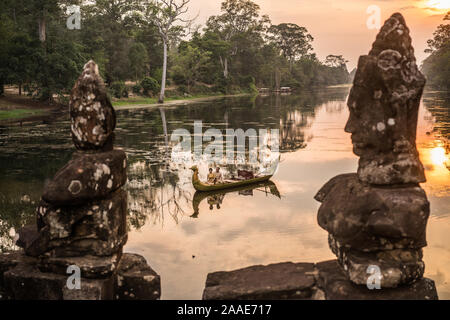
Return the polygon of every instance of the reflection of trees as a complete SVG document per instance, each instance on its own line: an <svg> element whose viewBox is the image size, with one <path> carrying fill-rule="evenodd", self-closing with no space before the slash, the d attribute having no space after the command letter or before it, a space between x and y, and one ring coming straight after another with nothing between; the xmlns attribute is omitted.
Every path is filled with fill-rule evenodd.
<svg viewBox="0 0 450 320"><path fill-rule="evenodd" d="M434 135L439 143L445 148L446 154L450 154L450 96L448 92L439 92L432 94L428 93L424 98L424 104L426 108L431 114L431 118L426 120L432 122ZM450 170L450 162L445 163L446 167ZM428 97L431 96L431 99Z"/></svg>
<svg viewBox="0 0 450 320"><path fill-rule="evenodd" d="M313 92L309 95L301 96L286 96L288 97L274 96L276 110L279 110L280 126L280 152L293 152L299 149L304 149L307 145L307 137L305 137L307 129L309 129L314 120L316 111L319 108L324 107L327 113L341 112L345 104L337 99L338 98L343 99L342 95L335 97L331 96L330 98L335 100L328 101L320 96L316 96Z"/></svg>
<svg viewBox="0 0 450 320"><path fill-rule="evenodd" d="M176 222L190 210L191 197L190 171L176 167L169 158L172 146L166 136L176 129L184 128L193 133L193 124L195 120L203 120L204 131L211 127L223 130L228 128L237 129L280 129L280 152L292 152L307 146L306 132L314 120L316 109L325 105L326 112L340 112L348 91L341 90L311 91L296 95L283 96L279 95L250 97L237 97L218 100L213 103L190 104L185 106L150 110L141 109L124 111L118 114L118 124L117 144L123 147L129 155L129 181L128 185L129 197L130 224L136 228L140 228L151 219L152 223L163 223L168 214ZM223 167L224 173L237 171L233 164ZM243 165L239 168L256 171L255 167ZM189 176L179 178L188 171ZM208 164L202 170L206 172Z"/></svg>
<svg viewBox="0 0 450 320"><path fill-rule="evenodd" d="M267 195L271 194L281 199L281 195L275 183L271 181L267 181L251 185L243 186L225 190L212 191L206 192L202 192L196 191L193 197L192 204L193 214L190 216L193 218L198 218L200 211L200 205L203 200L207 199L207 201L210 206L210 210L213 210L215 205L218 211L226 195L232 193L237 193L244 196L253 196L253 191L258 191L263 192Z"/></svg>
<svg viewBox="0 0 450 320"><path fill-rule="evenodd" d="M299 95L255 97L236 97L178 107L164 107L164 109L139 109L121 110L117 112L118 120L115 145L123 149L129 155L129 182L127 188L129 193L130 225L138 229L150 220L154 223L162 222L166 216L177 221L186 213L190 215L192 210L190 177L180 177L185 170L179 170L171 164L167 157L171 150L167 147L165 131L170 135L175 129L183 128L193 132L192 126L195 120L202 120L205 125L204 131L211 126L220 130L228 128L237 129L280 129L281 151L290 152L306 146L307 141L305 132L314 119L317 108L327 101L344 100L348 92L342 90L333 92L333 90L305 92ZM35 218L35 205L20 203L21 196L28 193L35 202L40 198L44 179L50 179L70 158L74 150L68 129L67 113L57 121L48 124L36 123L22 127L0 127L0 197L2 197L0 205L0 236L4 245L10 246L12 239L9 235L10 228L18 228ZM255 170L252 167L242 169ZM234 168L225 168L231 172ZM448 109L446 119L448 125Z"/></svg>
<svg viewBox="0 0 450 320"><path fill-rule="evenodd" d="M190 104L186 106L151 110L142 109L121 111L118 115L118 123L117 144L123 146L127 152L136 153L138 150L143 153L150 151L153 156L152 163L159 162L164 158L162 154L165 150L165 127L169 135L176 129L186 129L192 133L194 120L202 120L206 131L209 125L222 131L227 128L247 130L251 128L256 129L279 129L282 138L281 145L284 152L293 151L306 147L305 131L314 119L316 109L326 102L331 101L344 101L348 90L332 89L313 91L307 91L300 94L284 96L277 95L249 97L236 97L220 99L213 102ZM334 112L342 109L342 105L336 104L336 109L331 105L327 105L327 111Z"/></svg>
<svg viewBox="0 0 450 320"><path fill-rule="evenodd" d="M346 105L345 102L341 101L334 100L330 101L329 101L323 104L327 113L331 114L336 113L341 113Z"/></svg>
<svg viewBox="0 0 450 320"><path fill-rule="evenodd" d="M12 195L0 192L0 252L7 250L15 249L14 232L24 226L26 223L31 221L35 211L35 202L28 196Z"/></svg>
<svg viewBox="0 0 450 320"><path fill-rule="evenodd" d="M128 193L129 223L134 228L139 229L146 224L150 217L152 224L163 224L167 213L177 224L181 216L185 213L185 208L191 198L190 192L186 190L185 183L180 181L176 172L169 169L164 165L150 165L144 161L136 161L130 160L128 173L129 179L127 186Z"/></svg>
<svg viewBox="0 0 450 320"><path fill-rule="evenodd" d="M2 126L0 126L0 147L6 145L8 140L8 132L6 127Z"/></svg>
<svg viewBox="0 0 450 320"><path fill-rule="evenodd" d="M438 92L433 94L427 93L423 100L424 104L428 111L430 111L434 119L433 129L437 138L442 138L448 142L450 141L450 97L449 93L445 92Z"/></svg>
<svg viewBox="0 0 450 320"><path fill-rule="evenodd" d="M179 170L168 159L171 149L167 147L166 132L170 135L175 129L183 128L193 132L192 126L195 120L202 120L205 125L204 131L211 126L221 130L228 128L237 129L280 129L280 151L291 152L305 147L307 143L307 130L314 120L317 108L329 101L325 106L327 112L339 112L338 106L332 103L345 100L348 90L328 90L322 91L310 91L299 94L286 96L275 95L251 97L236 97L178 107L164 107L164 109L141 109L121 110L117 112L118 120L115 145L125 150L129 157L129 182L126 188L129 193L129 223L134 228L141 228L146 222L163 223L165 218L174 219L177 223L182 216L192 214L192 188L190 184L190 176L182 176L187 170ZM41 194L44 180L49 179L69 160L74 150L68 129L67 113L57 121L47 124L36 123L22 127L0 127L0 215L0 247L11 247L13 239L9 230L19 228L35 218L35 204L20 201L24 194L30 195L32 201L38 201ZM448 138L449 134L449 98L439 98L426 104L436 119L435 128ZM229 172L237 171L233 167L228 166L223 168ZM255 170L254 166L239 166L243 169Z"/></svg>
<svg viewBox="0 0 450 320"><path fill-rule="evenodd" d="M292 111L283 115L283 116L280 120L280 152L290 152L298 150L306 147L305 136L305 129L310 123L310 118L307 114L296 111Z"/></svg>

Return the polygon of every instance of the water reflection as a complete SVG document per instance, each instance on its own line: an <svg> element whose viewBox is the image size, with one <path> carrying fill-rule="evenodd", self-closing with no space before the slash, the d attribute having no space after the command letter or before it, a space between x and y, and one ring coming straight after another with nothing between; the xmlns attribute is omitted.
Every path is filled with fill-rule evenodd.
<svg viewBox="0 0 450 320"><path fill-rule="evenodd" d="M432 161L435 165L439 165L439 166L443 165L447 162L446 151L443 147L436 147L432 149L431 148L430 154L431 152L431 157Z"/></svg>
<svg viewBox="0 0 450 320"><path fill-rule="evenodd" d="M450 93L446 92L428 92L423 100L427 113L424 117L430 129L426 134L434 139L433 143L434 147L431 152L431 158L434 165L441 167L445 167L450 171L450 96L449 98Z"/></svg>
<svg viewBox="0 0 450 320"><path fill-rule="evenodd" d="M310 92L297 96L270 96L250 98L246 97L231 98L205 103L165 108L163 114L160 110L132 109L118 111L118 144L122 146L129 156L129 182L127 187L129 191L130 224L138 230L148 222L163 225L169 218L178 223L193 214L188 214L192 204L192 196L195 192L191 185L191 172L188 168L195 164L200 168L200 178L205 180L208 167L217 165L206 161L178 163L171 162L170 155L175 143L168 141L165 131L169 134L177 129L186 129L193 134L194 120L203 120L203 131L213 127L223 131L228 128L237 129L280 129L280 152L285 153L293 152L306 147L312 136L310 128L315 116L315 110L324 103L328 112L339 112L343 107L342 102L347 94L346 90L336 89L323 92ZM224 176L237 170L236 164L221 166ZM240 165L241 169L257 171L261 168Z"/></svg>
<svg viewBox="0 0 450 320"><path fill-rule="evenodd" d="M135 161L129 161L128 180L127 188L129 195L129 202L128 206L129 210L129 223L134 229L139 229L148 222L163 225L165 220L168 216L178 223L182 216L187 214L186 208L192 198L192 194L189 190L190 180L183 179L183 177L178 175L166 165L160 166L152 165L145 161Z"/></svg>
<svg viewBox="0 0 450 320"><path fill-rule="evenodd" d="M118 111L117 146L125 150L129 156L128 181L127 188L129 195L129 238L126 251L143 254L155 270L162 274L162 299L200 299L207 272L235 269L254 264L264 264L283 261L315 262L334 258L327 245L327 233L317 226L316 217L319 204L313 200L314 194L324 183L337 174L356 171L358 158L352 153L350 137L343 130L348 114L345 102L349 88L335 88L304 93L300 95L232 98L183 106L164 108L164 122L160 109L131 109ZM169 160L173 144L166 140L165 127L168 134L181 127L193 132L194 120L202 120L205 129L213 127L223 131L227 128L279 129L281 140L281 163L273 180L277 191L270 186L229 192L204 198L196 193L191 183L189 164L175 164ZM50 178L70 159L73 149L68 129L69 123L67 117L60 121L47 123L24 123L23 127L0 127L0 250L12 247L15 229L34 219L34 211L46 179ZM417 143L421 159L426 169L427 182L423 186L431 203L432 213L427 230L428 246L424 252L428 277L436 281L441 298L450 298L450 176L444 157L449 158L450 100L446 94L432 92L425 94L419 117ZM202 171L206 179L207 162ZM223 167L224 173L235 169ZM277 194L283 194L281 201Z"/></svg>
<svg viewBox="0 0 450 320"><path fill-rule="evenodd" d="M273 195L281 199L281 195L275 183L271 181L267 181L269 182L257 183L252 185L239 187L220 191L201 192L197 191L194 195L192 200L193 214L189 217L194 218L198 218L200 211L200 205L203 200L207 199L207 203L210 211L216 210L220 210L225 198L226 194L236 193L241 196L253 196L255 192L262 192L267 195Z"/></svg>

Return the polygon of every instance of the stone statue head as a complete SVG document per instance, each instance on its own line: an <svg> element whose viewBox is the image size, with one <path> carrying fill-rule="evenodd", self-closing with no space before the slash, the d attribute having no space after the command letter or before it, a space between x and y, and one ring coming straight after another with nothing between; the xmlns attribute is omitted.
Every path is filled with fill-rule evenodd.
<svg viewBox="0 0 450 320"><path fill-rule="evenodd" d="M360 57L354 83L349 96L348 103L350 115L344 131L351 133L354 153L360 157L358 173L360 180L370 184L384 185L425 182L423 167L418 157L415 140L419 106L425 83L425 78L418 69L408 29L402 14L396 13L387 20L380 31L369 55Z"/></svg>
<svg viewBox="0 0 450 320"><path fill-rule="evenodd" d="M112 150L114 138L114 131L116 124L116 114L107 95L106 89L103 80L100 75L98 66L94 61L90 60L84 67L81 75L76 82L72 90L69 105L70 109L72 138L76 148L85 151Z"/></svg>

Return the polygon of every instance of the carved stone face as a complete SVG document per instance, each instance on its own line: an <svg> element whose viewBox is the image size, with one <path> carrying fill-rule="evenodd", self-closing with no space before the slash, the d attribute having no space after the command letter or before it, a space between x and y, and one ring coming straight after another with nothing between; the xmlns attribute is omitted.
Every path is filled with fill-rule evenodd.
<svg viewBox="0 0 450 320"><path fill-rule="evenodd" d="M351 138L354 148L354 153L359 156L370 155L374 156L380 153L386 153L392 151L394 147L394 139L395 131L399 129L396 122L395 116L390 114L386 114L381 103L380 98L383 94L382 90L378 90L374 92L367 90L361 93L361 89L352 88L348 104L349 104L350 115L345 128L345 131L352 134Z"/></svg>
<svg viewBox="0 0 450 320"><path fill-rule="evenodd" d="M406 27L403 17L395 13L386 23L381 30L369 55L360 57L354 83L348 101L350 115L344 131L351 133L355 154L360 156L358 174L361 181L371 184L386 185L425 182L424 170L419 160L415 142L418 112L425 81L424 77L417 68L408 28Z"/></svg>

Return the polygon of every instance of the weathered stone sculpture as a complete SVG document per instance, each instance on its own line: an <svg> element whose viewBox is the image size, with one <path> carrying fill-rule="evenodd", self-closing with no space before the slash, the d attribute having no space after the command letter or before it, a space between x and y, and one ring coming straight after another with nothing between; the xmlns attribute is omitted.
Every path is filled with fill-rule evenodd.
<svg viewBox="0 0 450 320"><path fill-rule="evenodd" d="M70 103L71 128L72 138L77 149L82 150L112 150L114 139L114 131L116 124L116 117L115 112L107 96L104 83L100 76L98 68L94 61L89 61L84 67L82 74L73 88Z"/></svg>
<svg viewBox="0 0 450 320"><path fill-rule="evenodd" d="M360 57L353 87L350 94L348 102L350 116L345 130L352 134L352 140L354 147L354 153L360 157L358 175L361 181L369 184L384 185L425 182L424 169L418 157L415 140L419 105L425 83L425 78L418 69L408 29L402 14L396 13L386 22L380 31L369 55Z"/></svg>
<svg viewBox="0 0 450 320"><path fill-rule="evenodd" d="M426 246L426 227L430 209L426 194L419 184L425 181L424 169L419 159L416 147L416 130L419 104L426 80L417 67L409 31L401 14L396 13L387 20L380 31L369 55L360 58L353 86L348 101L350 114L345 130L352 134L354 153L360 157L358 173L341 175L332 179L318 192L315 199L322 203L318 213L318 224L329 232L329 245L351 282L366 286L369 275L368 266L377 266L381 273L381 288L391 288L410 283L422 278L425 266L422 260L422 248Z"/></svg>
<svg viewBox="0 0 450 320"><path fill-rule="evenodd" d="M93 61L89 61L75 84L71 94L70 105L71 128L72 136L77 151L67 165L60 169L52 180L45 186L41 203L37 210L37 219L40 241L38 246L25 246L26 254L50 258L75 257L89 255L107 257L116 256L120 257L122 249L127 239L126 225L127 195L121 188L127 181L126 167L127 168L126 154L120 150L113 150L113 131L116 125L115 113L107 96L105 87L98 71L98 67Z"/></svg>
<svg viewBox="0 0 450 320"><path fill-rule="evenodd" d="M20 231L18 245L24 248L27 257L22 257L18 254L13 255L15 264L10 263L11 270L0 272L0 279L4 279L6 290L11 298L50 299L157 299L160 295L160 278L146 263L143 257L121 253L127 240L127 194L122 188L127 180L127 160L125 152L114 149L113 145L116 122L115 112L106 94L106 90L95 63L89 60L71 92L70 109L72 139L77 150L69 161L44 188L42 200L37 209L37 226L28 226ZM82 281L88 288L84 291L72 291L66 286L67 274L70 265L80 268ZM36 285L41 288L29 288L26 292L25 285ZM35 290L46 288L43 293Z"/></svg>

